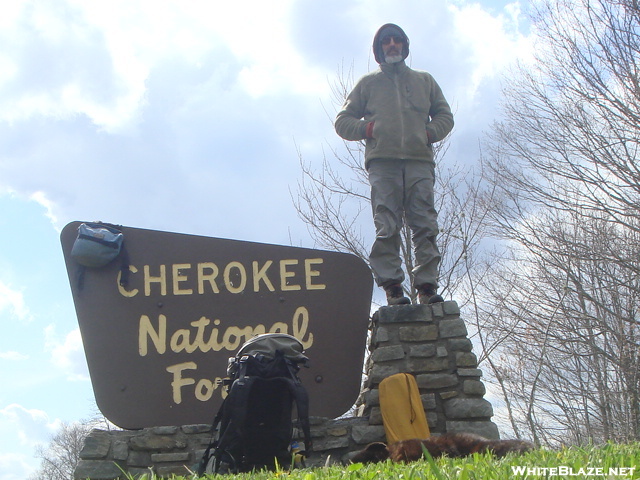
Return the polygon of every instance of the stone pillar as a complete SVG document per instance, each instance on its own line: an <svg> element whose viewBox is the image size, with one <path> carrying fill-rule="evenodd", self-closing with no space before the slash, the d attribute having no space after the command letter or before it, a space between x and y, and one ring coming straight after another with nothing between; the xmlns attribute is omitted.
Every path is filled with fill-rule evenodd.
<svg viewBox="0 0 640 480"><path fill-rule="evenodd" d="M366 366L367 377L363 392L364 403L360 409L360 415L369 417L370 425L382 424L379 402L378 385L385 377L402 372L415 375L420 391L426 415L432 434L441 434L447 432L460 432L475 433L491 439L499 439L498 427L490 420L493 415L492 405L484 399L485 387L481 380L482 373L478 366L476 355L472 351L472 343L468 338L465 323L460 317L460 311L456 302L449 301L432 305L414 305L382 307L373 316L369 348L371 353Z"/></svg>

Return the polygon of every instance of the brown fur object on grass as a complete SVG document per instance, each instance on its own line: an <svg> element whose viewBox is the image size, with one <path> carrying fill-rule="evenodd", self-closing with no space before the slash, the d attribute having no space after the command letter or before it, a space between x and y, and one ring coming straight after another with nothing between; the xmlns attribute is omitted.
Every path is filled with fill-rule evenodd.
<svg viewBox="0 0 640 480"><path fill-rule="evenodd" d="M389 458L389 452L385 443L381 442L375 442L369 444L362 450L358 452L350 459L351 463L375 463L383 461Z"/></svg>
<svg viewBox="0 0 640 480"><path fill-rule="evenodd" d="M354 463L373 463L383 461L389 458L395 462L405 462L414 461L423 457L423 445L432 457L439 457L445 455L451 457L461 457L476 453L489 452L500 457L512 452L519 453L524 453L535 448L530 442L518 440L490 440L475 434L461 433L447 433L442 435L431 437L427 439L413 439L400 441L388 446L381 442L377 442L370 444L363 450L354 455L351 460Z"/></svg>
<svg viewBox="0 0 640 480"><path fill-rule="evenodd" d="M489 452L497 456L501 457L511 452L523 453L533 449L533 445L529 442L518 440L490 440L474 434L462 433L449 433L423 440L415 439L400 441L388 446L389 458L396 462L416 461L423 456L422 444L433 458L445 455L451 457L461 457L476 453Z"/></svg>

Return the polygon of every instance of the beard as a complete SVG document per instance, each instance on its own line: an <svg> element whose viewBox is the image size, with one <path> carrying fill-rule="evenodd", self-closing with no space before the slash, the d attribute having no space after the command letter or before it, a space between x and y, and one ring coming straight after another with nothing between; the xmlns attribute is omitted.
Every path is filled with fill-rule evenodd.
<svg viewBox="0 0 640 480"><path fill-rule="evenodd" d="M402 55L398 54L393 54L395 55L385 55L385 62L389 64L394 64L399 62L403 60Z"/></svg>

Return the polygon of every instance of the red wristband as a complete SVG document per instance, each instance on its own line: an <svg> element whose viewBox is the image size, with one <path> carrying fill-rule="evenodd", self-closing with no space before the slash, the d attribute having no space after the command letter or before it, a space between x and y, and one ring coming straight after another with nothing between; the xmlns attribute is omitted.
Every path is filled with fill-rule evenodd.
<svg viewBox="0 0 640 480"><path fill-rule="evenodd" d="M364 138L373 138L373 132L374 122L369 122L366 127L366 137Z"/></svg>

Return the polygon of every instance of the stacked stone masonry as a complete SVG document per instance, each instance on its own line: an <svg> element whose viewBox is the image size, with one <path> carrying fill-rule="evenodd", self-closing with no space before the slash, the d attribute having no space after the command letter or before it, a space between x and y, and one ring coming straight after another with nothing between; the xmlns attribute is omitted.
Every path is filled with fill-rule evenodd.
<svg viewBox="0 0 640 480"><path fill-rule="evenodd" d="M114 431L94 430L87 438L80 456L81 460L75 471L74 479L110 480L127 478L123 472L138 478L150 477L151 472L164 478L174 475L188 475L194 471L211 438L210 425L191 425L187 426L154 427L137 431ZM306 466L323 466L329 463L341 463L346 461L349 453L364 448L367 444L384 438L383 426L370 426L367 417L356 418L332 419L311 417L311 432L314 443L314 453L306 462Z"/></svg>
<svg viewBox="0 0 640 480"><path fill-rule="evenodd" d="M432 434L448 432L472 432L491 438L498 438L498 429L491 421L492 407L483 397L485 390L464 322L456 302L451 301L433 305L415 305L383 307L373 315L366 373L357 417L330 419L315 417L311 419L314 452L307 461L307 466L319 466L346 461L350 454L375 441L386 441L379 404L378 385L385 377L402 372L410 373L416 376L427 418ZM159 476L190 475L212 437L208 425L187 425L149 428L137 431L111 431L95 430L86 438L74 479L108 480L125 479L127 474L140 478L153 472Z"/></svg>
<svg viewBox="0 0 640 480"><path fill-rule="evenodd" d="M450 301L431 305L415 305L383 307L374 314L369 348L371 353L366 366L367 377L364 386L361 414L369 419L370 425L383 425L379 402L378 385L385 378L399 372L412 373L416 378L426 415L432 435L448 432L462 432L475 433L491 439L499 438L498 429L491 419L493 412L491 404L483 398L486 390L481 380L482 373L478 366L477 356L472 352L472 344L468 337L467 329L456 302Z"/></svg>

